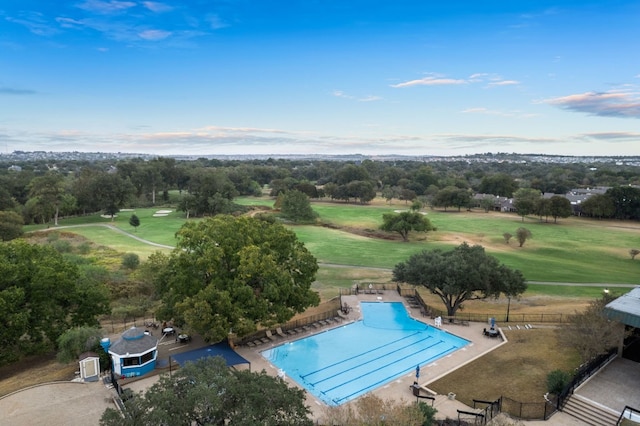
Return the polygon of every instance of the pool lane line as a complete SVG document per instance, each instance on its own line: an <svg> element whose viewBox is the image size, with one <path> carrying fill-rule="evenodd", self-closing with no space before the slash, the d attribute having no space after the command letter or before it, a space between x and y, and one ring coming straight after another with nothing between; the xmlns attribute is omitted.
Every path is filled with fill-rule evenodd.
<svg viewBox="0 0 640 426"><path fill-rule="evenodd" d="M319 369L300 376L302 378L312 375L340 364L365 355L369 353L386 347L394 344L403 340L411 338L422 333L416 332L411 334L392 341L357 354L348 358L339 361L329 365L323 367ZM427 339L434 336L429 335ZM426 340L425 338L421 340Z"/></svg>
<svg viewBox="0 0 640 426"><path fill-rule="evenodd" d="M388 376L383 379L376 382L359 390L348 395L337 399L333 398L331 400L335 402L339 406L339 402L350 398L355 395L362 393L369 389L377 387L384 383L386 383L404 373L404 372L409 370L404 369L399 372ZM460 348L456 346L452 346L447 350L439 353L420 363L421 364L425 364L432 361L432 360L440 358L453 351L454 351ZM372 371L372 372L364 374L360 376L342 384L326 390L322 393L327 393L344 385L352 382L370 374L376 371Z"/></svg>
<svg viewBox="0 0 640 426"><path fill-rule="evenodd" d="M330 376L324 378L315 382L309 382L314 386L325 381L336 377L358 368L366 366L366 365L386 357L392 355L397 352L415 345L420 343L423 340L427 340L426 338L421 340L397 349L396 350L387 352L375 358L370 359L365 362L359 364L355 366L340 371ZM419 348L419 350L413 352L401 358L397 359L393 362L388 363L377 368L378 369L384 368L396 362L401 361L418 353L422 351L428 350L441 344L446 342L444 340L440 340L429 346L425 348Z"/></svg>

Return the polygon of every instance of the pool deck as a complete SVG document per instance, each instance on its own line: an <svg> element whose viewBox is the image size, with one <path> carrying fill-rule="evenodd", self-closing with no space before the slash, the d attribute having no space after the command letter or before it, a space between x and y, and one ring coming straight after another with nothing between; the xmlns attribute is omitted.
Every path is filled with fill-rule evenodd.
<svg viewBox="0 0 640 426"><path fill-rule="evenodd" d="M419 385L423 388L421 395L428 395L428 384L500 346L507 342L502 338L490 338L483 335L483 328L487 328L487 324L470 322L468 326L443 323L441 329L470 341L465 347L430 364L420 366L420 372ZM359 302L370 301L393 302L403 302L412 317L417 320L433 326L433 320L429 317L423 317L419 309L410 307L402 297L395 291L388 290L380 294L362 294L350 296L342 296L342 302L347 303L353 308L342 323L334 325L338 327L350 322L362 319ZM296 340L318 332L318 330L311 330L305 333L289 338L281 338L257 348L240 347L236 348L237 352L251 362L251 371L259 371L263 370L272 375L277 375L277 368L261 356L260 352L288 341ZM414 401L414 397L410 387L415 379L415 374L411 372L386 385L370 392L386 400L392 399L405 402ZM435 395L436 399L434 405L438 412L436 418L458 418L457 410L470 411L469 407L454 399L450 399L448 395ZM311 408L314 419L322 419L325 410L327 405L307 391L307 403ZM290 378L286 377L287 382L293 386L303 388ZM332 327L328 326L323 331Z"/></svg>

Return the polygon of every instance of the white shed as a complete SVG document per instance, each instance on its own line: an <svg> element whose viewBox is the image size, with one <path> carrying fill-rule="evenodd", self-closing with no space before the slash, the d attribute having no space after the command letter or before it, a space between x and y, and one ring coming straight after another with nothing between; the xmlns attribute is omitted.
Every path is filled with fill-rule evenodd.
<svg viewBox="0 0 640 426"><path fill-rule="evenodd" d="M96 353L92 352L86 352L81 354L79 358L80 372L80 377L83 381L88 382L93 382L99 380L100 370L100 366L99 357Z"/></svg>

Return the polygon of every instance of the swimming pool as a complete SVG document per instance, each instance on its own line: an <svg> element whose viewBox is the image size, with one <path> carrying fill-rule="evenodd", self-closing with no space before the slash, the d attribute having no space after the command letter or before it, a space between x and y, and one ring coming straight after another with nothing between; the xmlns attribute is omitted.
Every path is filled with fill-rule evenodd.
<svg viewBox="0 0 640 426"><path fill-rule="evenodd" d="M292 379L328 405L339 405L349 401L416 369L418 365L423 366L455 351L470 343L464 339L412 319L401 302L361 302L363 320L339 327L305 338L262 351L263 356Z"/></svg>

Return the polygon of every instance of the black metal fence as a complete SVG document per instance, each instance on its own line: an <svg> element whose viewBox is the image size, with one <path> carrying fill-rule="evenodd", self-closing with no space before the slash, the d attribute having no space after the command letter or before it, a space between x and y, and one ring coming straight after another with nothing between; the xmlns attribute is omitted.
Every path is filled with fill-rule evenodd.
<svg viewBox="0 0 640 426"><path fill-rule="evenodd" d="M617 421L616 425L627 426L635 426L640 424L640 410L626 405Z"/></svg>
<svg viewBox="0 0 640 426"><path fill-rule="evenodd" d="M553 403L545 402L522 402L503 396L502 396L500 405L501 411L514 417L525 420L546 420L557 410Z"/></svg>
<svg viewBox="0 0 640 426"><path fill-rule="evenodd" d="M305 326L321 321L336 317L341 307L340 297L337 297L324 303L323 304L323 310L313 315L301 317L283 324L280 327L284 333L290 330L298 329ZM266 328L244 337L240 340L235 340L233 343L237 345L242 345L255 340L266 336Z"/></svg>
<svg viewBox="0 0 640 426"><path fill-rule="evenodd" d="M569 397L571 396L576 388L586 380L598 371L614 358L617 356L617 348L612 348L609 352L598 356L588 363L584 364L578 369L573 378L558 395L556 409L561 410Z"/></svg>

